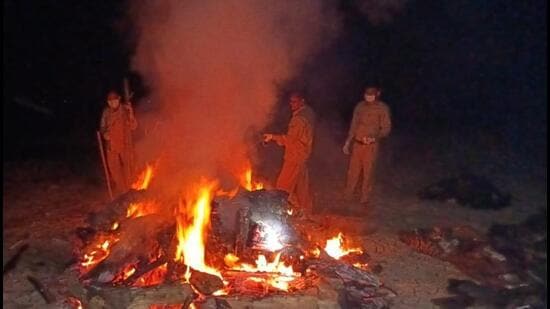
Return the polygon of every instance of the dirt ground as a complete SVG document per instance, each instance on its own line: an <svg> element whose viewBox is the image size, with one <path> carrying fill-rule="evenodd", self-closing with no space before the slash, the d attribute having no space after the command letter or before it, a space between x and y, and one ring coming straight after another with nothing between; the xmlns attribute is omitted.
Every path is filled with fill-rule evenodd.
<svg viewBox="0 0 550 309"><path fill-rule="evenodd" d="M325 167L312 171L316 205L316 220L330 220L333 229L343 231L344 235L361 242L373 261L383 266L379 278L398 295L392 299L392 308L433 308L430 299L447 295L446 288L448 278L466 278L453 265L415 252L397 239L397 231L418 227L443 226L465 224L484 230L494 223L514 223L520 221L539 207L546 207L546 168L537 172L509 164L512 160L479 161L471 165L471 169L490 178L496 185L512 193L514 198L511 206L500 211L474 210L450 203L425 202L416 198L415 192L432 181L453 173L456 169L448 168L449 162L400 155L384 152L378 166L372 205L365 212L356 205L344 203L341 198L345 167L345 159L329 162L317 159L312 164ZM4 164L3 201L4 220L3 225L4 236L3 247L4 258L20 241L48 244L53 239L64 240L78 226L83 224L86 213L99 208L107 201L106 191L100 180L100 174L92 176L77 170L67 170L62 163L34 161L23 164ZM34 288L16 272L4 276L3 303L6 308L43 308L43 302Z"/></svg>

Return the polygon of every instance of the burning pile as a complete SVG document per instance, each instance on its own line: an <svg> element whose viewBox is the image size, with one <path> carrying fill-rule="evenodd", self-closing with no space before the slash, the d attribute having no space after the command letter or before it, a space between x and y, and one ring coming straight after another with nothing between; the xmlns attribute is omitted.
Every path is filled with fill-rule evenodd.
<svg viewBox="0 0 550 309"><path fill-rule="evenodd" d="M130 191L115 199L103 210L92 215L89 220L90 226L78 231L83 243L78 266L83 282L97 289L113 289L117 287L134 287L164 289L179 286L177 303L182 304L186 302L181 300L182 286L189 286L189 300L203 299L207 295L249 295L264 296L268 294L294 292L318 284L320 276L311 270L328 271L342 276L338 271L349 273L348 264L336 260L363 253L360 248L343 248L343 236L340 232L335 238L327 240L323 252L308 241L301 232L296 230L286 193L276 190L264 190L262 184L253 181L251 169L247 169L241 179L241 187L228 193L220 189L216 181L201 180L195 188L189 188L173 205L147 191L154 174L154 166L148 166ZM372 286L379 287L379 282L367 276ZM355 264L360 268L367 264Z"/></svg>

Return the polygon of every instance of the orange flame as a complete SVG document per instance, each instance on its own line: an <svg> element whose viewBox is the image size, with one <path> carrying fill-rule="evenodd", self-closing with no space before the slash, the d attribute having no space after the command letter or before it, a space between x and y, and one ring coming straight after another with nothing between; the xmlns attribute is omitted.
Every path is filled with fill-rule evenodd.
<svg viewBox="0 0 550 309"><path fill-rule="evenodd" d="M197 191L195 197L188 198L184 201L180 201L180 213L177 217L177 232L178 244L176 252L175 260L184 262L185 264L194 269L221 277L220 273L216 270L210 267L205 264L205 242L207 230L209 226L210 214L210 205L212 200L212 196L217 183L213 182L207 183L203 182ZM184 215L191 216L191 225L185 226Z"/></svg>
<svg viewBox="0 0 550 309"><path fill-rule="evenodd" d="M158 212L158 208L156 203L152 201L147 202L131 203L129 204L127 211L127 215L126 213L127 218L135 218L144 216L156 213Z"/></svg>
<svg viewBox="0 0 550 309"><path fill-rule="evenodd" d="M165 278L165 276L167 272L167 263L165 263L140 277L133 285L133 286L140 287L152 286L157 285L163 282Z"/></svg>
<svg viewBox="0 0 550 309"><path fill-rule="evenodd" d="M342 247L343 243L343 234L339 233L337 236L327 240L326 245L324 249L327 254L332 257L336 259L340 259L341 257L353 252L363 253L361 252L363 251L359 248L354 248L346 249Z"/></svg>
<svg viewBox="0 0 550 309"><path fill-rule="evenodd" d="M265 256L260 254L255 262L256 266L245 263L238 263L239 259L238 257L232 254L227 254L224 258L225 264L232 269L242 271L254 273L265 272L271 274L266 278L257 278L252 275L249 279L253 281L265 283L280 290L288 291L289 283L301 275L294 272L292 266L286 266L280 259L281 254L279 251L272 262L268 262Z"/></svg>
<svg viewBox="0 0 550 309"><path fill-rule="evenodd" d="M132 189L138 190L142 190L147 189L153 176L154 169L152 165L147 164L146 168L140 175L137 181L131 185Z"/></svg>
<svg viewBox="0 0 550 309"><path fill-rule="evenodd" d="M81 271L86 272L105 259L109 255L111 247L119 240L113 236L99 237L95 243L87 247L84 251L85 253L80 263Z"/></svg>
<svg viewBox="0 0 550 309"><path fill-rule="evenodd" d="M252 168L250 167L250 163L248 163L245 171L243 175L241 175L240 180L240 185L247 190L250 191L260 190L264 188L263 183L255 181L253 181L252 174Z"/></svg>
<svg viewBox="0 0 550 309"><path fill-rule="evenodd" d="M366 270L368 269L368 263L360 263L358 262L353 264L354 267Z"/></svg>
<svg viewBox="0 0 550 309"><path fill-rule="evenodd" d="M140 202L138 203L131 203L128 207L126 216L129 218L135 218L155 213L158 211L156 203L152 202ZM132 185L132 189L139 190L144 190L148 188L152 178L154 174L154 168L151 164L147 164L146 168L141 174L137 181Z"/></svg>

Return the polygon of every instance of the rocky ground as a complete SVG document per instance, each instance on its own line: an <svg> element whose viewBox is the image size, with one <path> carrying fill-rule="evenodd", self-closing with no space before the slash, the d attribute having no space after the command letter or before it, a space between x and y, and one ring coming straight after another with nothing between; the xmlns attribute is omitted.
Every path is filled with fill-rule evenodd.
<svg viewBox="0 0 550 309"><path fill-rule="evenodd" d="M418 190L433 181L452 174L458 170L444 157L438 160L424 156L408 157L394 149L393 153L385 152L378 165L376 182L371 205L366 211L358 205L343 202L340 195L343 185L346 158L342 156L332 161L314 160L313 165L319 167L312 172L316 209L315 220L328 220L335 231L343 231L346 236L361 243L375 263L383 266L379 276L386 286L396 292L397 296L392 299L392 308L433 308L430 299L446 295L447 278L467 278L451 264L417 253L398 240L397 231L419 227L443 226L466 224L482 230L486 229L493 223L517 223L540 207L546 208L546 168L537 172L508 162L518 162L511 159L471 162L470 169L489 178L499 187L512 193L514 198L510 207L497 211L468 209L456 204L420 201L415 195ZM23 241L47 246L55 239L64 240L77 226L82 225L86 214L102 206L108 199L100 174L91 175L86 172L66 169L63 163L33 161L14 164L4 163L3 200L4 219L3 224L4 237L3 246L4 258ZM3 303L6 308L43 308L43 299L24 276L33 273L31 269L20 272L7 273L4 277Z"/></svg>

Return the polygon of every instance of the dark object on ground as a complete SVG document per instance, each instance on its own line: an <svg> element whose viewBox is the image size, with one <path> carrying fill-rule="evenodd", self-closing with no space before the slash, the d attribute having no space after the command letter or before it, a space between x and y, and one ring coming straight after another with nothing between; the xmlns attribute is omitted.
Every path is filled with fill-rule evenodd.
<svg viewBox="0 0 550 309"><path fill-rule="evenodd" d="M456 200L460 204L464 206L479 209L501 209L510 205L511 196L507 193L502 192L489 181L485 178L471 174L462 174L457 177L448 178L439 181L426 187L418 192L418 198L423 199L442 201Z"/></svg>
<svg viewBox="0 0 550 309"><path fill-rule="evenodd" d="M465 280L449 279L449 284L447 290L454 296L432 299L432 303L440 307L449 309L456 308L476 307L489 308L546 308L546 297L541 298L543 291L532 286L519 287L514 289L495 289L481 285L469 280Z"/></svg>
<svg viewBox="0 0 550 309"><path fill-rule="evenodd" d="M547 235L546 222L546 209L542 211L529 217L522 223L514 225L492 225L487 237L467 226L448 228L416 229L412 231L400 232L399 239L419 252L450 262L463 272L480 283L480 285L466 281L450 281L449 290L458 296L434 300L435 303L445 308L462 308L467 306L478 305L500 308L511 306L531 305L530 309L547 303L546 239Z"/></svg>

